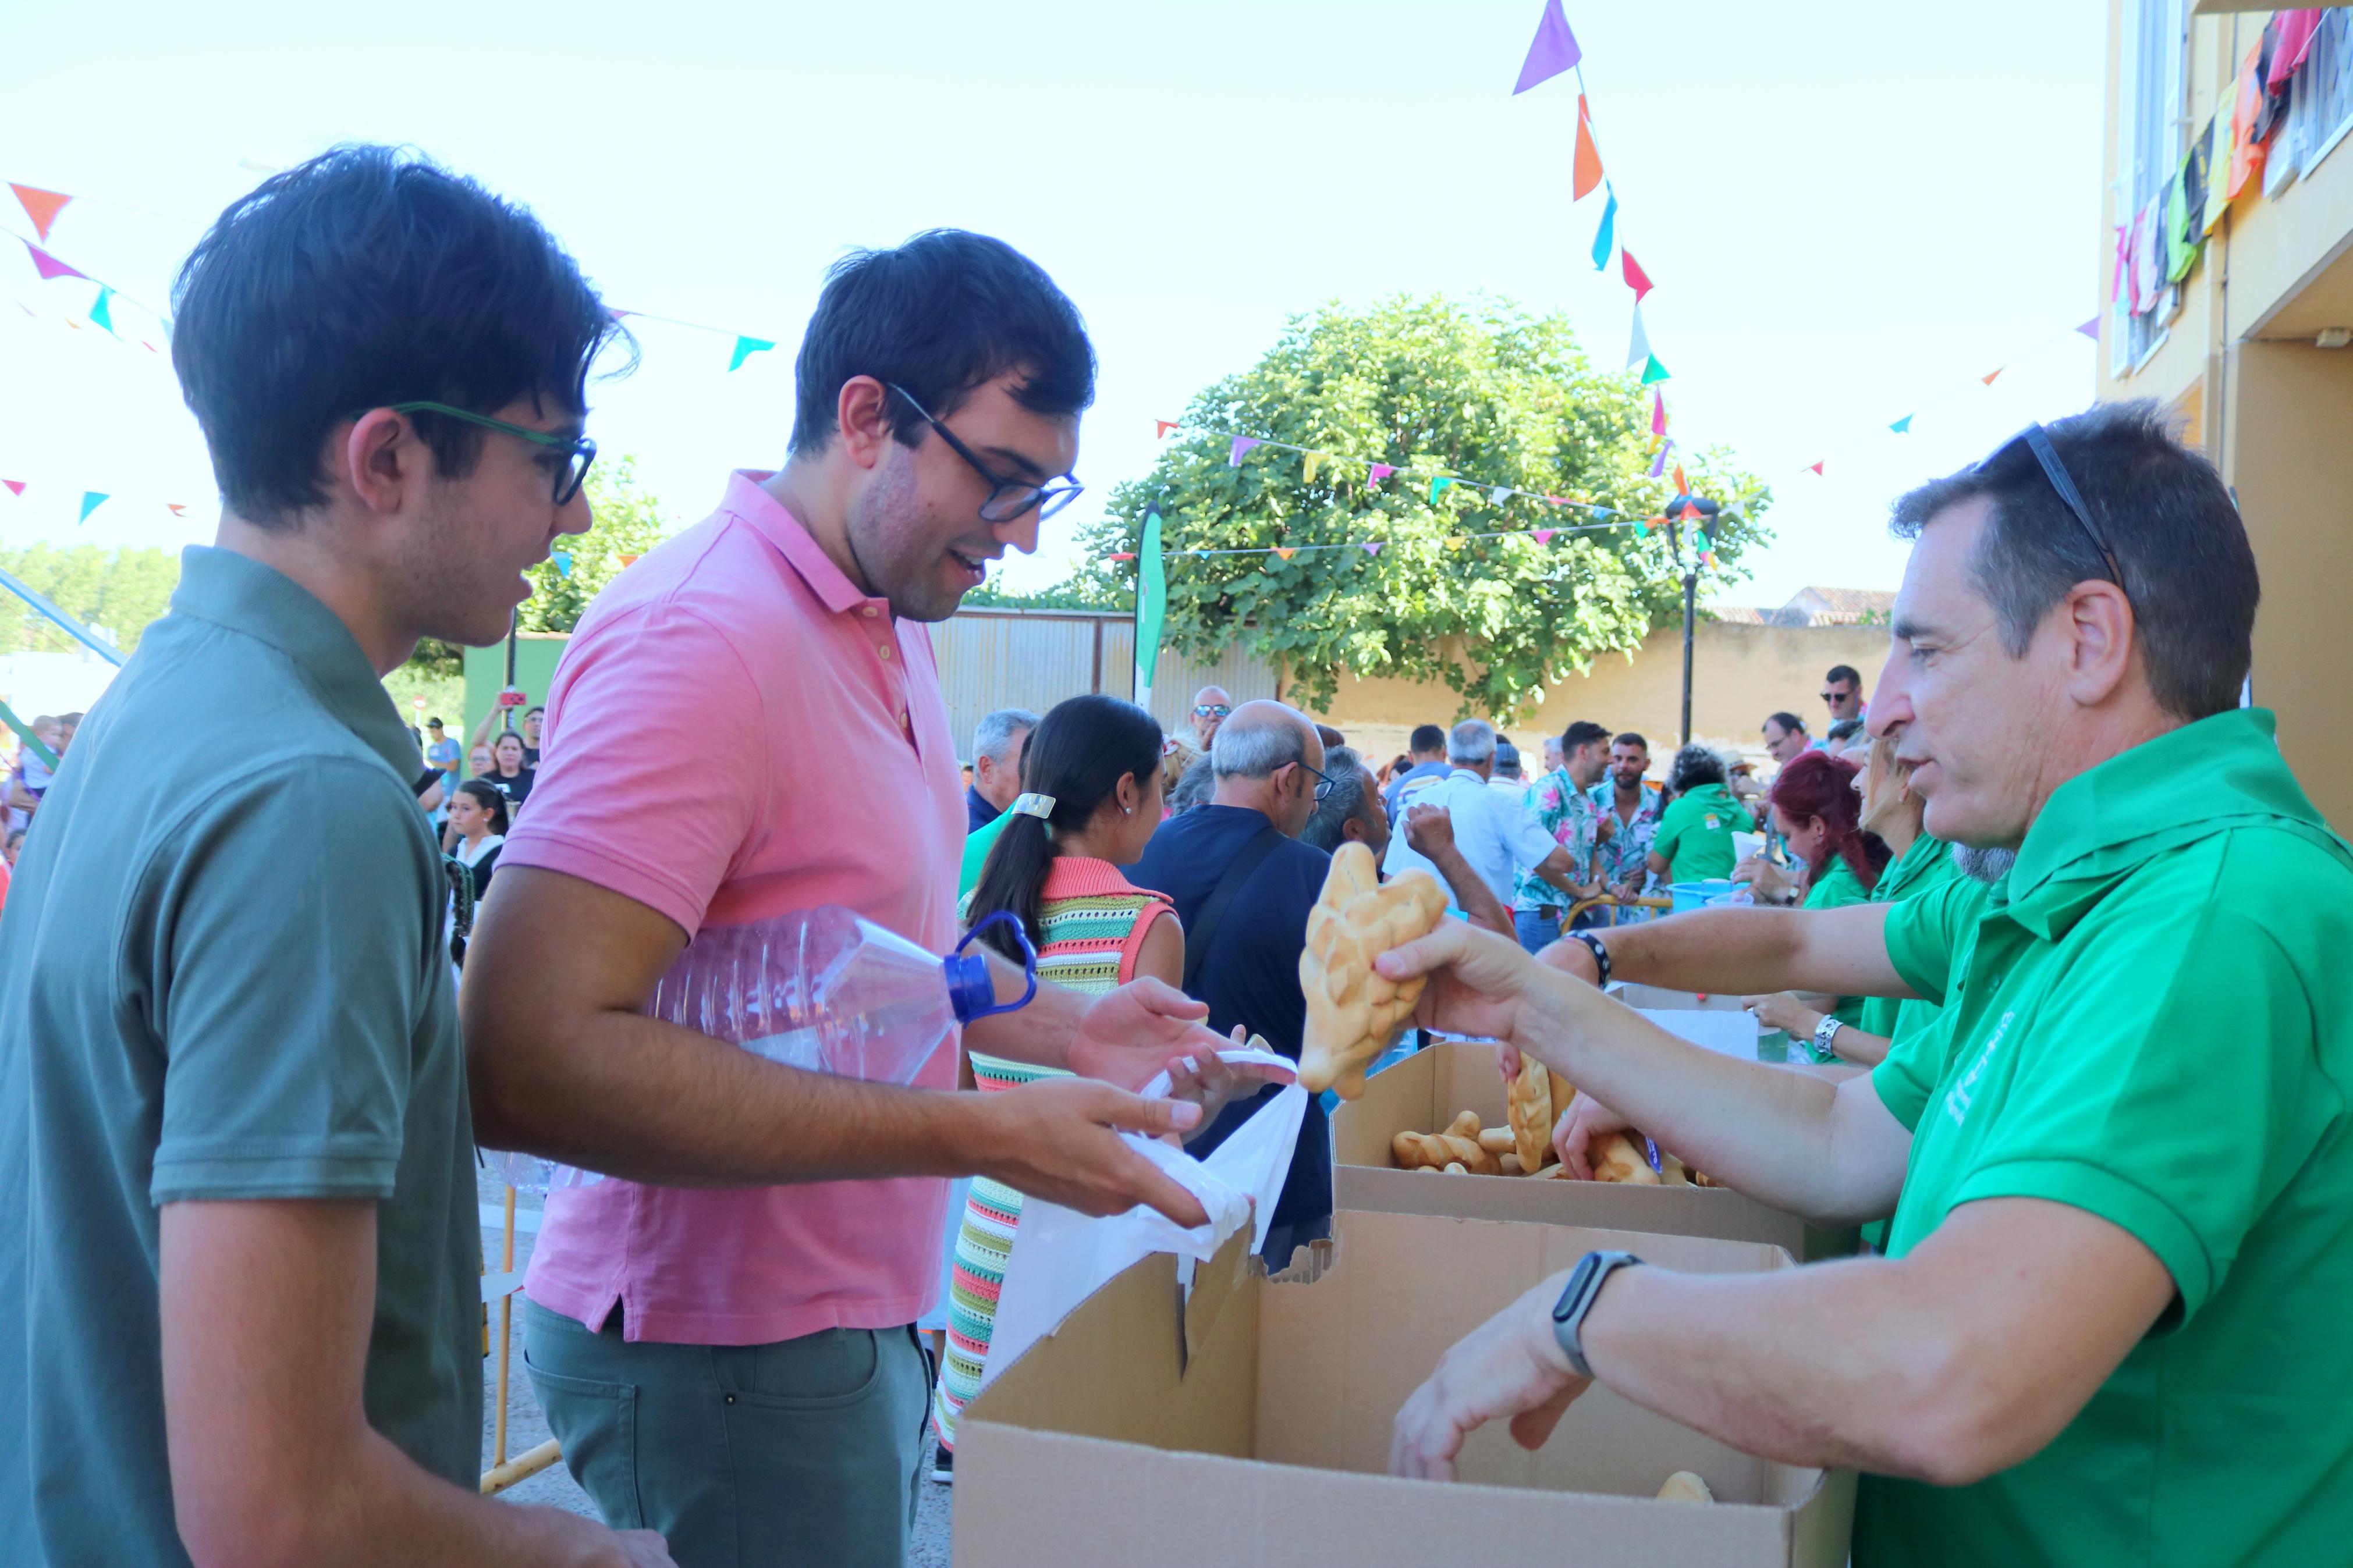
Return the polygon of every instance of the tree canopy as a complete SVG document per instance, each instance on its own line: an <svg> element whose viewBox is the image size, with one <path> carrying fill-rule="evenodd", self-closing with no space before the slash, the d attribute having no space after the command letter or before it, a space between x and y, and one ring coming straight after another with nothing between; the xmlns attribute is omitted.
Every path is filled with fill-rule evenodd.
<svg viewBox="0 0 2353 1568"><path fill-rule="evenodd" d="M1533 317L1504 302L1398 298L1359 312L1335 305L1294 321L1258 364L1200 393L1147 478L1116 486L1103 517L1081 533L1089 560L1069 588L1131 602L1136 565L1107 557L1136 549L1146 510L1162 513L1169 637L1183 650L1201 654L1238 642L1285 667L1288 682L1308 701L1328 701L1341 674L1446 680L1469 713L1514 716L1599 651L1628 648L1681 611L1681 579L1665 529L1641 526L1668 505L1679 460L1694 492L1739 508L1711 529L1715 582L1737 577L1744 550L1770 537L1756 521L1770 497L1719 452L1673 453L1665 477L1651 479L1650 396L1630 374L1596 372L1563 316ZM1229 464L1233 437L1252 437L1308 448L1314 459L1266 445ZM1187 552L1297 547L1294 556ZM1606 510L1552 505L1535 496L1575 498ZM1495 485L1535 493L1493 500ZM1398 470L1374 483L1369 464Z"/></svg>
<svg viewBox="0 0 2353 1568"><path fill-rule="evenodd" d="M177 552L156 548L106 550L90 544L65 547L38 543L23 549L0 551L0 564L81 623L109 634L124 653L134 651L146 626L164 613L180 572ZM82 645L11 594L0 591L0 654L26 651L80 652Z"/></svg>

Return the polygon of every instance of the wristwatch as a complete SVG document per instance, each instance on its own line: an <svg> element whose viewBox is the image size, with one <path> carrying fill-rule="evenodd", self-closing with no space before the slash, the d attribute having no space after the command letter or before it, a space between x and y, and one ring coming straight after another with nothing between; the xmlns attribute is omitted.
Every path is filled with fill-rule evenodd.
<svg viewBox="0 0 2353 1568"><path fill-rule="evenodd" d="M1597 968L1597 986L1606 988L1611 982L1612 962L1607 946L1598 935L1589 931L1574 931L1569 934L1569 939L1585 944L1593 955Z"/></svg>
<svg viewBox="0 0 2353 1568"><path fill-rule="evenodd" d="M1574 1268L1564 1291L1552 1310L1553 1331L1557 1342L1578 1377L1590 1381L1595 1376L1582 1352L1581 1327L1609 1276L1619 1268L1641 1264L1643 1260L1631 1253L1620 1251L1596 1251L1586 1254Z"/></svg>
<svg viewBox="0 0 2353 1568"><path fill-rule="evenodd" d="M1842 1021L1832 1016L1825 1015L1812 1037L1813 1048L1818 1060L1826 1059L1835 1055L1833 1042L1839 1032L1845 1026Z"/></svg>

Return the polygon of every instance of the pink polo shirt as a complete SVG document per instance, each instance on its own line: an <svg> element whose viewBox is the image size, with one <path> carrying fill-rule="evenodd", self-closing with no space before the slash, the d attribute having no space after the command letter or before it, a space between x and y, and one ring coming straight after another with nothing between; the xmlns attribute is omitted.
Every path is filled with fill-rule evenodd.
<svg viewBox="0 0 2353 1568"><path fill-rule="evenodd" d="M607 887L659 911L689 932L835 902L942 953L955 940L955 885L965 822L957 767L928 631L858 590L791 514L758 487L765 474L734 473L720 510L623 571L584 616L553 679L538 781L501 852L501 865L543 867ZM880 1329L914 1322L937 1292L946 1182L910 1178L717 1190L648 1186L614 1179L551 1194L525 1286L533 1301L598 1329L619 1301L628 1340L728 1345L772 1342L833 1327ZM944 1049L923 1069L919 1087L954 1089L956 1053Z"/></svg>

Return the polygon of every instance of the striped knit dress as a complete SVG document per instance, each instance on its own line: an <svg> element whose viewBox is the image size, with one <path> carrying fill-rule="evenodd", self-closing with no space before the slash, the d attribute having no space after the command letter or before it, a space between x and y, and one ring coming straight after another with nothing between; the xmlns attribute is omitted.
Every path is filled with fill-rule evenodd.
<svg viewBox="0 0 2353 1568"><path fill-rule="evenodd" d="M1067 856L1051 861L1041 900L1038 973L1040 980L1094 995L1107 993L1134 978L1137 953L1155 919L1172 907L1163 896L1131 886L1108 861ZM974 1179L955 1252L944 1361L934 1399L934 1423L943 1447L954 1448L956 1418L965 1404L977 1394L993 1328L995 1310L1021 1207L1021 1194L984 1176ZM1048 1077L1067 1076L1060 1070L1005 1060L974 1051L969 1058L981 1091L997 1091Z"/></svg>

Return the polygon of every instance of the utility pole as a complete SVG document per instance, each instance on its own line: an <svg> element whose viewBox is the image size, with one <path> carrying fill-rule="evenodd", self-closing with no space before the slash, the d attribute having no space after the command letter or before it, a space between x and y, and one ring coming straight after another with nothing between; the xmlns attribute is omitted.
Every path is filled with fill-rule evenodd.
<svg viewBox="0 0 2353 1568"><path fill-rule="evenodd" d="M1685 494L1675 496L1666 508L1669 549L1683 576L1683 651L1680 744L1690 744L1693 738L1692 715L1696 584L1702 551L1695 545L1687 559L1683 551L1683 522L1694 521L1704 528L1712 528L1720 510L1719 502Z"/></svg>

